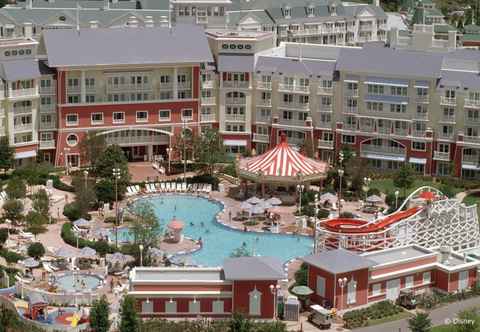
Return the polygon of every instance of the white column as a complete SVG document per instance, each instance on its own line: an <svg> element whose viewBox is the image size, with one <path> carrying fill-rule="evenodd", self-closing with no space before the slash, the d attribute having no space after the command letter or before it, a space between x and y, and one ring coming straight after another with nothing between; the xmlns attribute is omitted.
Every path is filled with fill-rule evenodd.
<svg viewBox="0 0 480 332"><path fill-rule="evenodd" d="M81 103L86 103L86 93L85 76L85 71L83 70L81 70L80 87L80 99Z"/></svg>
<svg viewBox="0 0 480 332"><path fill-rule="evenodd" d="M178 86L177 67L174 67L173 70L173 99L178 99Z"/></svg>

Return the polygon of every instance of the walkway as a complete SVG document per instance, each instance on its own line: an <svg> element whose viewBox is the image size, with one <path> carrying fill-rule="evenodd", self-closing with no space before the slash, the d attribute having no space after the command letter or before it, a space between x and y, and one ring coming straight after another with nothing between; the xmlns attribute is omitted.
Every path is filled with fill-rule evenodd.
<svg viewBox="0 0 480 332"><path fill-rule="evenodd" d="M432 320L432 324L435 326L444 324L450 320L454 319L459 312L466 310L470 308L480 306L480 297L477 297L469 299L463 301L451 303L449 304L433 310L430 313L430 319ZM408 319L404 319L396 321L364 328L356 329L355 332L383 332L387 331L398 332L405 332L410 331L408 327Z"/></svg>
<svg viewBox="0 0 480 332"><path fill-rule="evenodd" d="M157 170L153 168L151 162L132 162L128 164L129 172L131 176L131 182L137 183L138 182L143 182L148 180L155 181L165 181L174 180L178 178L183 178L183 173L168 176L160 174ZM197 174L194 172L187 172L185 177L192 177Z"/></svg>

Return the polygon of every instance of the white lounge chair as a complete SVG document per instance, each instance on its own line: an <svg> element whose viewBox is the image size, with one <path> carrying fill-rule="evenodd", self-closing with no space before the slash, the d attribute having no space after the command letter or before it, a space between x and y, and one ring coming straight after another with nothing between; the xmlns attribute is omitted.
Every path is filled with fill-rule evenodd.
<svg viewBox="0 0 480 332"><path fill-rule="evenodd" d="M153 184L149 183L146 184L147 192L149 193L153 193L155 191L153 187Z"/></svg>
<svg viewBox="0 0 480 332"><path fill-rule="evenodd" d="M140 186L139 185L135 185L135 190L137 194L141 192Z"/></svg>
<svg viewBox="0 0 480 332"><path fill-rule="evenodd" d="M182 192L187 192L187 184L186 183L182 183Z"/></svg>
<svg viewBox="0 0 480 332"><path fill-rule="evenodd" d="M160 190L161 192L165 192L165 184L166 183L162 182L160 184Z"/></svg>
<svg viewBox="0 0 480 332"><path fill-rule="evenodd" d="M192 192L195 192L193 193L197 192L198 188L198 184L196 183L195 182L192 186Z"/></svg>
<svg viewBox="0 0 480 332"><path fill-rule="evenodd" d="M134 194L131 189L129 185L126 189L127 190L126 195L127 196L133 196Z"/></svg>
<svg viewBox="0 0 480 332"><path fill-rule="evenodd" d="M21 230L19 230L19 233L18 233L20 237L27 239L33 239L35 237L33 233L27 232L25 232Z"/></svg>
<svg viewBox="0 0 480 332"><path fill-rule="evenodd" d="M169 192L170 190L170 184L171 183L167 182L165 184L164 190L165 192Z"/></svg>
<svg viewBox="0 0 480 332"><path fill-rule="evenodd" d="M181 192L182 190L182 184L181 183L177 183L176 186L176 190L177 192Z"/></svg>

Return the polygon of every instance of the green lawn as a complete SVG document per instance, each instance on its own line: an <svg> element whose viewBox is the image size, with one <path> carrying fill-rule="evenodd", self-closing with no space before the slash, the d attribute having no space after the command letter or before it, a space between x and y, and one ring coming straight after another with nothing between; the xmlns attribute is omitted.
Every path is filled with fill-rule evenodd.
<svg viewBox="0 0 480 332"><path fill-rule="evenodd" d="M380 319L369 319L368 322L368 326L377 325L399 320L406 318L409 318L414 315L406 311L404 311L397 314L390 316L385 317Z"/></svg>
<svg viewBox="0 0 480 332"><path fill-rule="evenodd" d="M439 325L441 326L436 326L432 328L431 328L430 332L455 332L457 331L454 326L450 325Z"/></svg>
<svg viewBox="0 0 480 332"><path fill-rule="evenodd" d="M369 188L375 188L379 190L384 193L393 192L398 189L393 183L393 179L388 178L384 179L380 179L374 180L370 183ZM436 188L440 188L441 184L439 181L435 182L423 179L416 179L413 184L406 192L407 196L416 189L422 186L431 186ZM455 187L451 189L456 193L463 191L463 188ZM400 191L400 195L402 196L404 192Z"/></svg>

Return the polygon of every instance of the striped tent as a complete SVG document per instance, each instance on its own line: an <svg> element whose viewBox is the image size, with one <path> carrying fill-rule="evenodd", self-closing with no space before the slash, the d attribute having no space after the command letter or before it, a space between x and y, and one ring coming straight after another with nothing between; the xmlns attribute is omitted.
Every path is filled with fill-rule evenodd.
<svg viewBox="0 0 480 332"><path fill-rule="evenodd" d="M294 150L287 142L286 137L282 134L281 142L274 148L261 155L249 158L240 159L237 165L240 176L256 182L264 182L281 183L286 182L293 183L317 181L325 178L329 167L327 163L309 158Z"/></svg>

